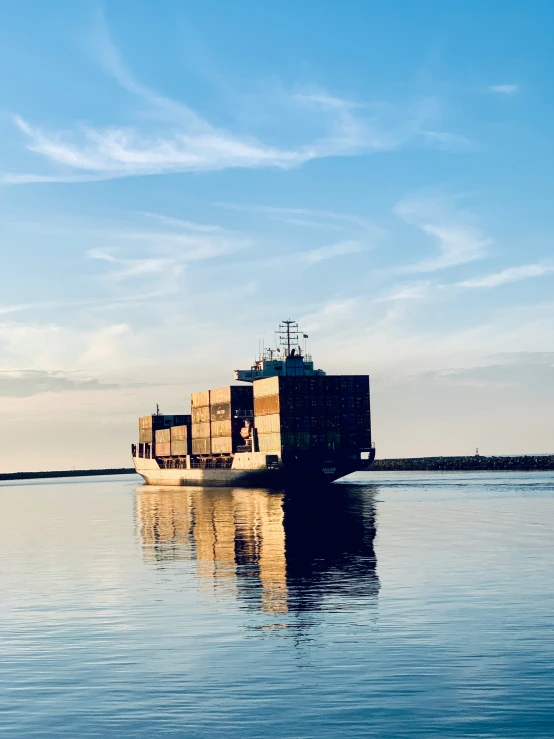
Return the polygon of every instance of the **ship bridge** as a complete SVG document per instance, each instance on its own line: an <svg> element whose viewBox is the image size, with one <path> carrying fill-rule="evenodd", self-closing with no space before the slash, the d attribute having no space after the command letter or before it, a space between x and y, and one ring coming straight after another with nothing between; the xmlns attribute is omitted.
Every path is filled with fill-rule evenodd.
<svg viewBox="0 0 554 739"><path fill-rule="evenodd" d="M257 379L276 376L321 376L326 374L322 369L314 369L314 364L311 356L306 350L306 341L309 336L299 329L297 322L287 319L282 322L276 332L278 346L274 349L269 348L263 350L250 369L240 370L235 370L234 375L236 380L251 382Z"/></svg>

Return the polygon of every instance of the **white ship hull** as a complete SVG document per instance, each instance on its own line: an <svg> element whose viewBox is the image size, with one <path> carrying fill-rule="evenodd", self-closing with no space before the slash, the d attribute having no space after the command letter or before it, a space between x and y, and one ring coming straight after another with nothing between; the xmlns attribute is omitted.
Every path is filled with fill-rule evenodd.
<svg viewBox="0 0 554 739"><path fill-rule="evenodd" d="M285 468L280 459L278 464L266 465L266 453L235 454L231 468L224 469L212 468L164 468L159 465L157 459L133 457L135 468L148 485L165 486L226 487L252 487L279 488L289 484L319 484L332 482L359 469L359 465L353 464L346 465L323 459L319 463L305 468L293 467Z"/></svg>

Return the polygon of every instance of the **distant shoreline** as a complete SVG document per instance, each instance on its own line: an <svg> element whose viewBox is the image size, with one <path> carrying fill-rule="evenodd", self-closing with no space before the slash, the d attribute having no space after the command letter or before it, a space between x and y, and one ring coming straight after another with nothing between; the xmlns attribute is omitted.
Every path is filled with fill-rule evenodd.
<svg viewBox="0 0 554 739"><path fill-rule="evenodd" d="M463 456L378 459L363 472L382 471L527 471L554 470L554 455L522 455L518 456ZM136 474L135 468L106 468L102 469L68 470L29 472L0 473L0 481L35 479L65 478L110 475Z"/></svg>
<svg viewBox="0 0 554 739"><path fill-rule="evenodd" d="M105 469L79 470L45 471L37 472L26 472L0 473L0 481L5 480L40 479L47 478L62 478L107 475L131 474L136 472L134 468L107 468Z"/></svg>
<svg viewBox="0 0 554 739"><path fill-rule="evenodd" d="M373 464L367 468L367 472L376 471L466 471L529 471L554 470L554 455L489 456L473 455L475 456L455 457L457 456L445 457L399 458L375 460Z"/></svg>

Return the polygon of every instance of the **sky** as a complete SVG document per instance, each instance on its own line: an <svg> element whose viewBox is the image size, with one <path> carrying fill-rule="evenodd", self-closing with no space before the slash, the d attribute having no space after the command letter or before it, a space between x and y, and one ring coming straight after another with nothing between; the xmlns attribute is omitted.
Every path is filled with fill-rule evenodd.
<svg viewBox="0 0 554 739"><path fill-rule="evenodd" d="M165 413L186 413L191 392L230 383L235 369L249 367L260 346L272 346L278 321L290 317L300 322L316 364L329 373L363 373L371 376L373 431L378 457L460 454L554 453L554 272L552 198L554 67L551 48L554 8L551 2L377 2L346 0L342 3L204 0L200 2L21 0L0 6L0 194L0 471L128 466L139 416L153 411L157 402Z"/></svg>

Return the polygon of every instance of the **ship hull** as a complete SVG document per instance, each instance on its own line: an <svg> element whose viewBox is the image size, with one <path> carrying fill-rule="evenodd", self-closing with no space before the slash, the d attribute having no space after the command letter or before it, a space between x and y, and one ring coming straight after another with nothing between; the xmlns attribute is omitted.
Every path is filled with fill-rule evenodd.
<svg viewBox="0 0 554 739"><path fill-rule="evenodd" d="M226 487L260 487L273 489L294 486L318 486L331 483L345 476L363 468L362 463L354 460L322 460L318 463L314 460L308 465L281 465L275 468L237 469L209 469L165 469L160 467L155 459L133 458L136 470L143 478L148 485L165 486Z"/></svg>

